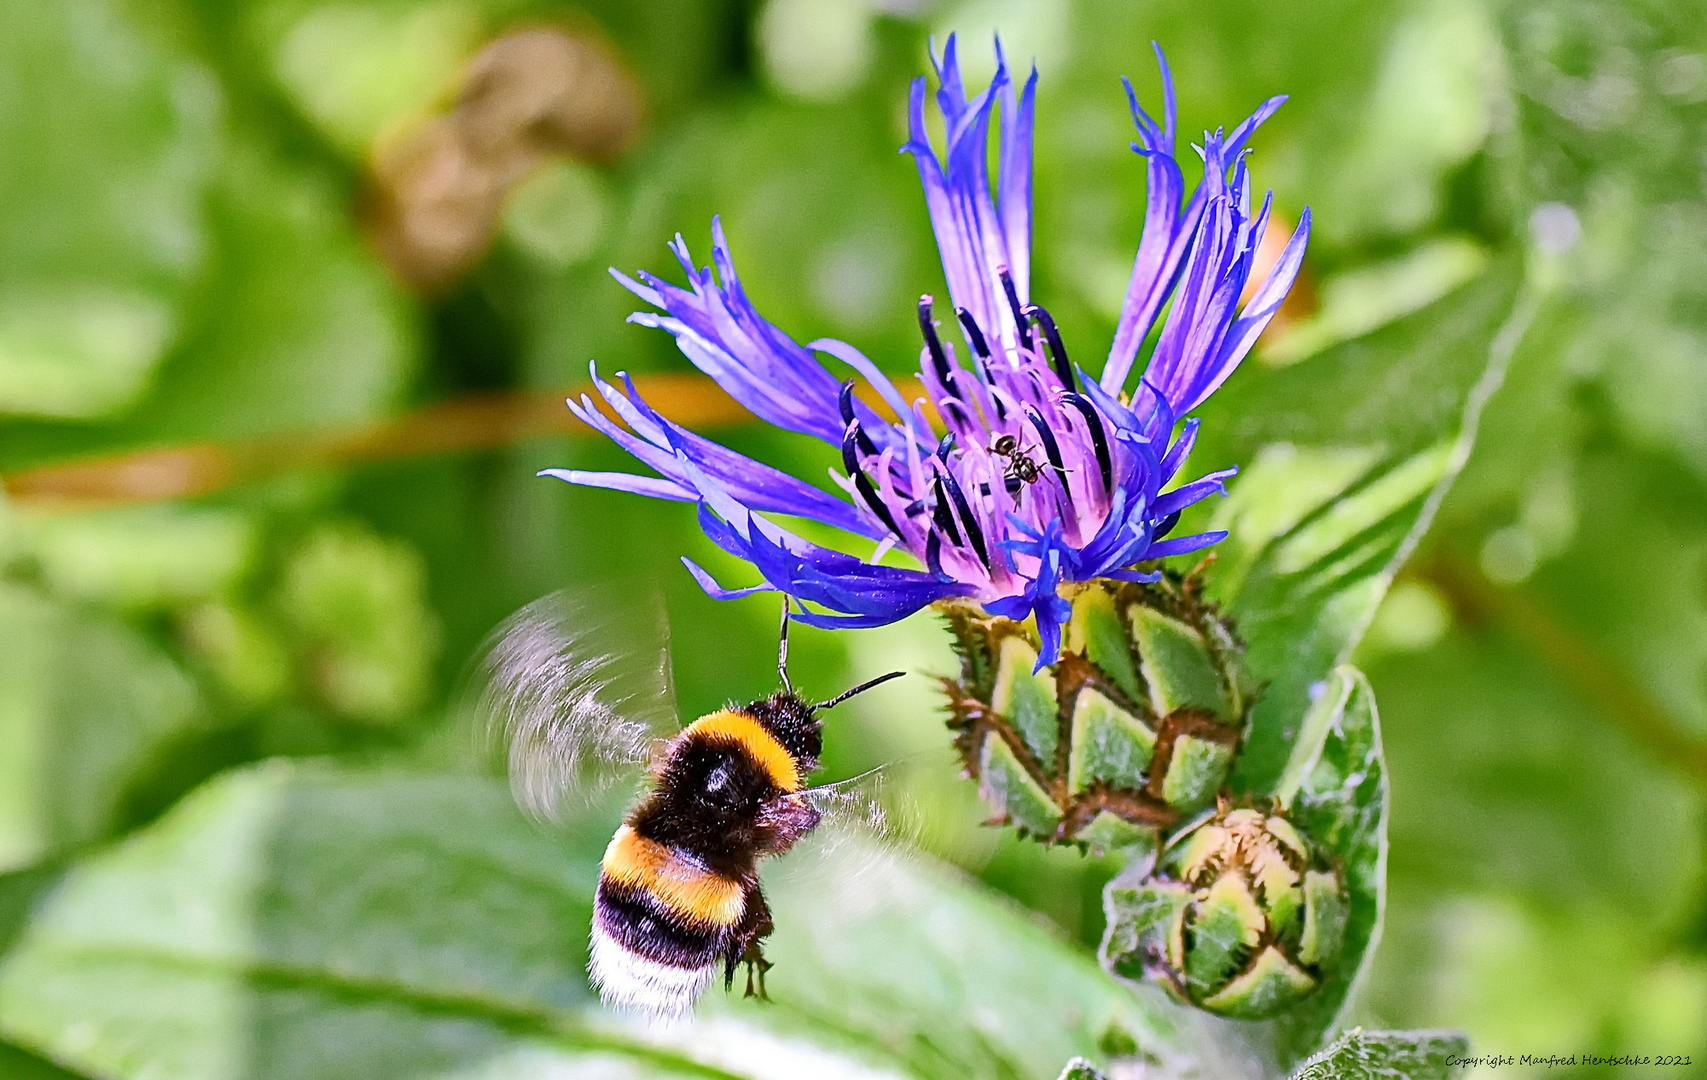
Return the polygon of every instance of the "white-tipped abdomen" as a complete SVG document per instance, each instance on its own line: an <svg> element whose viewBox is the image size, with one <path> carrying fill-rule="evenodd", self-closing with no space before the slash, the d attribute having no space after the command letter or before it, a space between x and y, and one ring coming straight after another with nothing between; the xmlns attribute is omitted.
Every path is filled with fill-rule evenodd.
<svg viewBox="0 0 1707 1080"><path fill-rule="evenodd" d="M676 967L643 957L625 947L594 921L591 933L589 973L593 985L607 1005L665 1017L680 1017L686 1015L713 979L716 971L716 964L695 968Z"/></svg>

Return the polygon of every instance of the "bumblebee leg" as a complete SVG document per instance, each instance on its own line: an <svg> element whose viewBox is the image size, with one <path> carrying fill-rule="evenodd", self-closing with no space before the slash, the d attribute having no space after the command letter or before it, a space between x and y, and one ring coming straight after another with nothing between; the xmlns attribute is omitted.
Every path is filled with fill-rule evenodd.
<svg viewBox="0 0 1707 1080"><path fill-rule="evenodd" d="M765 974L773 965L764 958L760 944L755 940L743 953L741 961L747 965L747 978L744 997L753 998L763 1001L769 1001L765 986ZM757 987L755 994L755 974Z"/></svg>
<svg viewBox="0 0 1707 1080"><path fill-rule="evenodd" d="M764 958L761 941L770 934L773 928L771 913L756 880L746 893L746 909L741 923L737 926L726 964L726 989L732 989L735 967L740 964L747 965L747 979L744 996L767 1000L764 983L764 974L773 965ZM757 987L755 992L755 974Z"/></svg>

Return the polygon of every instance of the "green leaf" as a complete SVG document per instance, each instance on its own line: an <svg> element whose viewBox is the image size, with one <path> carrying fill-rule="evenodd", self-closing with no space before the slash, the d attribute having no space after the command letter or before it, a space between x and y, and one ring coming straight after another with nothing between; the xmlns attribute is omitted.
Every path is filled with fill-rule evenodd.
<svg viewBox="0 0 1707 1080"><path fill-rule="evenodd" d="M181 605L222 595L253 567L259 538L255 520L233 509L204 506L154 505L81 513L61 513L21 518L15 541L22 556L33 561L47 590L60 598L130 611Z"/></svg>
<svg viewBox="0 0 1707 1080"><path fill-rule="evenodd" d="M125 431L128 438L152 441L238 438L337 426L371 418L391 408L413 366L417 349L410 304L396 283L364 247L343 204L347 196L321 176L292 164L255 141L238 141L225 159L210 207L217 280L193 324L161 373L159 385Z"/></svg>
<svg viewBox="0 0 1707 1080"><path fill-rule="evenodd" d="M0 12L0 139L9 163L0 174L0 264L6 268L0 291L0 413L87 419L112 414L142 395L180 325L181 306L206 254L207 237L198 211L217 157L221 107L219 89L206 70L128 21L121 5L103 0L69 0L48 5L8 4Z"/></svg>
<svg viewBox="0 0 1707 1080"><path fill-rule="evenodd" d="M1456 1061L1468 1054L1468 1041L1462 1034L1448 1031L1387 1031L1369 1032L1354 1027L1306 1062L1295 1075L1294 1080L1448 1080L1464 1067Z"/></svg>
<svg viewBox="0 0 1707 1080"><path fill-rule="evenodd" d="M407 542L381 538L360 525L325 525L315 530L288 559L282 571L277 605L302 652L313 658L307 676L318 699L342 715L372 723L396 723L425 705L431 686L432 663L438 647L439 627L425 600L425 570L420 556Z"/></svg>
<svg viewBox="0 0 1707 1080"><path fill-rule="evenodd" d="M62 1068L47 1060L11 1045L0 1042L0 1075L9 1080L84 1080L79 1075Z"/></svg>
<svg viewBox="0 0 1707 1080"><path fill-rule="evenodd" d="M1347 660L1396 572L1430 524L1435 509L1470 452L1482 406L1499 385L1532 306L1521 286L1521 269L1509 259L1421 312L1301 363L1282 369L1249 368L1204 409L1204 436L1192 457L1200 469L1238 463L1246 470L1214 513L1214 526L1231 531L1209 573L1209 591L1232 617L1248 646L1245 661L1251 676L1262 688L1232 784L1248 793L1273 790L1313 694L1334 666Z"/></svg>
<svg viewBox="0 0 1707 1080"><path fill-rule="evenodd" d="M1343 666L1334 670L1306 720L1278 792L1299 832L1339 870L1348 896L1344 935L1338 956L1325 965L1320 989L1289 1012L1271 1022L1273 1043L1282 1062L1293 1062L1312 1051L1331 1027L1368 965L1380 935L1385 903L1387 844L1388 785L1375 698L1366 678L1355 667Z"/></svg>
<svg viewBox="0 0 1707 1080"><path fill-rule="evenodd" d="M128 823L128 798L178 740L205 729L206 722L198 689L176 662L147 637L112 617L59 605L23 585L0 584L0 678L0 869L15 868L105 835Z"/></svg>
<svg viewBox="0 0 1707 1080"><path fill-rule="evenodd" d="M420 116L453 92L461 66L473 51L481 28L479 14L471 4L441 2L408 6L389 4L328 4L308 9L283 35L272 58L274 74L287 96L332 142L354 159L363 158L382 134Z"/></svg>
<svg viewBox="0 0 1707 1080"><path fill-rule="evenodd" d="M566 832L547 832L522 820L500 783L461 777L362 773L275 763L215 779L146 831L72 867L39 899L0 966L0 1035L73 1068L105 1077L303 1077L580 1075L599 1066L616 1076L821 1076L880 1077L1043 1076L1112 1037L1162 1055L1180 1054L1184 1036L1177 1022L1152 1013L1032 920L933 864L852 841L793 853L766 873L778 930L768 943L770 1006L712 990L690 1026L654 1028L605 1013L585 983L586 935L599 856L617 819L609 807Z"/></svg>
<svg viewBox="0 0 1707 1080"><path fill-rule="evenodd" d="M235 441L355 424L387 412L396 404L419 353L412 303L364 246L345 207L348 196L323 175L273 151L251 131L231 136L205 199L209 273L201 288L183 305L172 342L146 390L139 389L124 413L103 424L18 423L0 448L9 467L173 442Z"/></svg>
<svg viewBox="0 0 1707 1080"><path fill-rule="evenodd" d="M1461 625L1427 651L1390 655L1371 665L1370 676L1381 696L1384 746L1395 778L1423 778L1402 789L1392 808L1389 895L1384 938L1361 1005L1371 1015L1463 1026L1488 1050L1527 1050L1536 1031L1580 1048L1610 1054L1638 1034L1684 1052L1707 1047L1707 973L1686 937L1702 912L1701 791L1613 722L1513 633ZM1641 584L1644 549L1597 569L1606 579ZM1459 985L1448 1008L1427 1013L1419 1007L1447 977ZM1631 527L1654 552L1670 538L1613 518L1607 528ZM1609 587L1591 576L1574 586L1592 594ZM1655 603L1654 595L1638 590L1635 603Z"/></svg>

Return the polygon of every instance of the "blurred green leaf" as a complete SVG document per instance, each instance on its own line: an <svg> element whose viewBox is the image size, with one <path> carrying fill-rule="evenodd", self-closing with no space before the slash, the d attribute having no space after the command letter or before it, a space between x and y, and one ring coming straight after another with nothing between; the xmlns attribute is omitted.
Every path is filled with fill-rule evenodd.
<svg viewBox="0 0 1707 1080"><path fill-rule="evenodd" d="M47 590L62 598L128 611L168 607L216 597L230 590L253 563L259 538L255 521L229 508L154 505L78 514L50 514L21 520L13 557L32 560Z"/></svg>
<svg viewBox="0 0 1707 1080"><path fill-rule="evenodd" d="M1567 549L1538 563L1527 581L1510 584L1535 598L1606 665L1629 676L1662 710L1664 723L1691 742L1707 744L1707 516L1707 501L1697 498L1707 487L1696 487L1686 472L1664 457L1607 445L1592 445L1581 451L1567 480L1572 543ZM1484 571L1489 568L1491 536L1480 553Z"/></svg>
<svg viewBox="0 0 1707 1080"><path fill-rule="evenodd" d="M1429 525L1432 512L1470 451L1481 407L1498 385L1529 308L1520 298L1520 268L1506 259L1463 288L1410 317L1288 368L1248 368L1204 408L1203 434L1192 460L1200 468L1249 463L1227 500L1215 508L1214 525L1231 531L1209 573L1209 590L1233 619L1247 645L1246 664L1262 689L1233 781L1234 788L1262 792L1277 780L1312 694L1334 665L1347 660L1400 564Z"/></svg>
<svg viewBox="0 0 1707 1080"><path fill-rule="evenodd" d="M307 677L317 695L337 713L375 723L398 722L427 703L440 630L425 603L424 567L419 555L405 542L382 539L364 527L322 525L290 556L282 572L277 606L306 656Z"/></svg>
<svg viewBox="0 0 1707 1080"><path fill-rule="evenodd" d="M1321 225L1320 241L1339 245L1410 233L1438 221L1448 196L1446 179L1450 171L1471 157L1487 138L1502 96L1503 64L1496 25L1488 6L1471 0L1450 0L1422 5L1396 5L1403 14L1380 51L1380 63L1361 115L1350 127L1338 166L1307 189Z"/></svg>
<svg viewBox="0 0 1707 1080"><path fill-rule="evenodd" d="M182 304L210 246L200 211L220 146L221 93L206 69L134 23L124 5L103 0L68 0L48 5L7 5L0 15L0 138L9 163L0 176L0 261L7 269L0 291L0 413L85 418L111 415L139 397L182 324Z"/></svg>
<svg viewBox="0 0 1707 1080"><path fill-rule="evenodd" d="M45 1059L8 1044L0 1043L0 1076L10 1080L84 1080L79 1075L62 1068Z"/></svg>
<svg viewBox="0 0 1707 1080"><path fill-rule="evenodd" d="M251 143L239 143L226 158L209 209L217 283L198 311L198 317L161 373L159 386L130 424L129 438L149 441L225 439L336 426L380 415L395 404L415 364L418 347L411 308L400 288L364 247L341 202L346 197L321 177Z"/></svg>
<svg viewBox="0 0 1707 1080"><path fill-rule="evenodd" d="M127 798L177 740L203 729L207 722L196 686L167 653L147 637L109 616L57 605L26 586L0 582L0 635L8 644L0 653L0 869L22 866L70 846L92 841L129 822Z"/></svg>
<svg viewBox="0 0 1707 1080"><path fill-rule="evenodd" d="M1661 1044L1689 1053L1707 1027L1707 999L1684 992L1641 1010L1633 1005L1656 972L1681 968L1684 988L1690 986L1688 938L1703 903L1702 795L1646 756L1505 629L1460 625L1429 650L1381 658L1369 672L1383 697L1383 727L1394 787L1387 929L1369 986L1367 1017L1463 1027L1486 1052L1527 1052L1530 1047L1562 1046L1614 1053L1648 1031L1670 1034Z"/></svg>
<svg viewBox="0 0 1707 1080"><path fill-rule="evenodd" d="M391 128L420 116L433 104L450 97L461 65L474 50L480 20L476 5L453 2L418 4L320 4L306 11L284 31L273 54L273 73L287 94L339 149L359 160L365 156L378 138ZM277 14L300 5L274 5Z"/></svg>
<svg viewBox="0 0 1707 1080"><path fill-rule="evenodd" d="M205 195L206 280L178 311L173 343L149 386L124 414L104 424L15 424L1 444L13 465L161 443L236 439L346 425L382 414L396 404L418 362L419 345L411 303L361 241L343 203L346 197L323 174L294 162L252 137L233 136Z"/></svg>
<svg viewBox="0 0 1707 1080"><path fill-rule="evenodd" d="M275 763L214 781L145 833L71 868L44 898L0 965L0 1031L20 1044L101 1076L245 1077L512 1076L608 1065L619 1075L815 1075L949 1077L1046 1075L1108 1035L1159 1052L1177 1052L1184 1034L1175 1024L1145 1011L1085 959L1005 905L927 863L851 841L783 859L767 878L778 927L771 943L770 1007L712 991L693 1026L662 1029L624 1021L598 1009L584 980L585 938L598 858L615 820L607 810L568 834L549 834L521 820L500 784L464 778L353 773Z"/></svg>
<svg viewBox="0 0 1707 1080"><path fill-rule="evenodd" d="M1637 445L1669 450L1707 478L1707 436L1699 419L1707 410L1707 376L1698 360L1707 342L1707 215L1702 206L1701 160L1707 149L1707 6L1696 0L1668 3L1603 0L1531 0L1504 9L1501 22L1510 49L1527 198L1544 205L1560 230L1570 304L1562 313L1571 330L1554 362L1577 378L1603 384L1620 425Z"/></svg>
<svg viewBox="0 0 1707 1080"><path fill-rule="evenodd" d="M616 0L356 0L193 0L205 13L201 17L228 34L224 59L231 79L240 85L257 81L279 95L332 146L352 160L364 160L379 142L453 98L463 63L491 38L514 29L554 24L578 31L592 29L612 42L624 65L642 81L653 118L665 120L701 104L706 87L726 77L731 51L744 47L744 11L728 0L656 0L642 5Z"/></svg>
<svg viewBox="0 0 1707 1080"><path fill-rule="evenodd" d="M1463 1067L1455 1061L1468 1053L1468 1042L1461 1034L1441 1031L1371 1031L1355 1028L1345 1033L1303 1065L1295 1075L1295 1080L1447 1080Z"/></svg>

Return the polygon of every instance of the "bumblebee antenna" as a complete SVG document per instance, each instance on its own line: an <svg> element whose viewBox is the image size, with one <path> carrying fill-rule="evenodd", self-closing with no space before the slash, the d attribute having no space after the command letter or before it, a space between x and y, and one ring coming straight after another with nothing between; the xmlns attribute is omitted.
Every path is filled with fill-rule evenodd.
<svg viewBox="0 0 1707 1080"><path fill-rule="evenodd" d="M781 682L785 692L793 697L794 691L788 673L788 635L790 619L789 600L785 595L783 604L781 624L779 634L779 645L778 670Z"/></svg>
<svg viewBox="0 0 1707 1080"><path fill-rule="evenodd" d="M903 676L907 672L901 671L895 671L869 680L839 694L831 699L813 706L814 711L829 709L857 695L884 683Z"/></svg>

